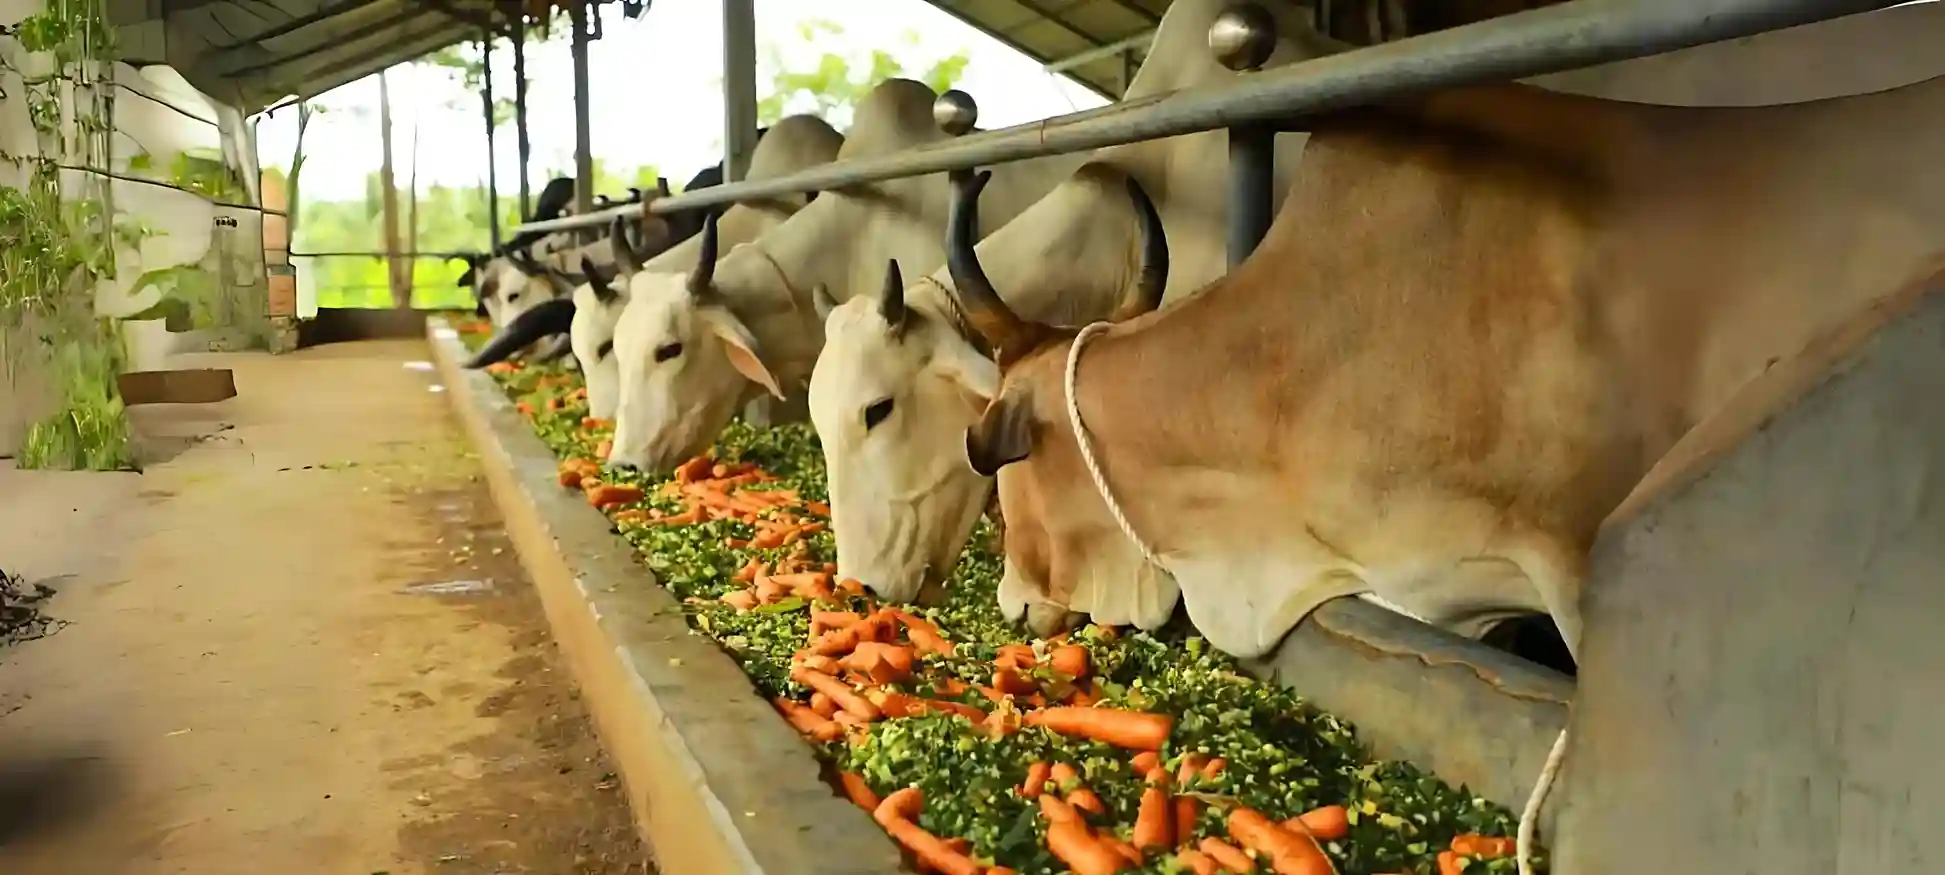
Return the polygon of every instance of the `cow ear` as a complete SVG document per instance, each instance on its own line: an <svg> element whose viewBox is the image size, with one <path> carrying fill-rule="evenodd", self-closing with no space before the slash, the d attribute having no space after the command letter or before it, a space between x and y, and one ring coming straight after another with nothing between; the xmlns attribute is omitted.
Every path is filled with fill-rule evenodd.
<svg viewBox="0 0 1945 875"><path fill-rule="evenodd" d="M931 357L932 364L943 377L957 388L975 410L984 409L999 393L1001 377L999 367L992 359L981 353L954 332L940 332L944 335Z"/></svg>
<svg viewBox="0 0 1945 875"><path fill-rule="evenodd" d="M1033 428L1031 396L1023 390L996 398L987 408L981 419L966 434L966 451L968 463L980 476L993 477L1004 466L1027 458L1031 449Z"/></svg>
<svg viewBox="0 0 1945 875"><path fill-rule="evenodd" d="M823 283L818 283L812 287L812 299L814 307L820 321L828 321L830 314L838 305L829 292L827 286Z"/></svg>
<svg viewBox="0 0 1945 875"><path fill-rule="evenodd" d="M785 398L778 381L762 360L756 340L743 323L727 308L714 306L702 308L699 312L706 325L724 343L725 351L733 367L746 378L762 386L775 397L781 400Z"/></svg>

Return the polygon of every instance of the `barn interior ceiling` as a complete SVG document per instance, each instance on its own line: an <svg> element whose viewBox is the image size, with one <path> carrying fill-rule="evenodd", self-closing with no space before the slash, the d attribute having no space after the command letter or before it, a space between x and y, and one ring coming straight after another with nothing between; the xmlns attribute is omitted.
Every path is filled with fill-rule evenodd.
<svg viewBox="0 0 1945 875"><path fill-rule="evenodd" d="M253 113L290 96L306 99L391 66L479 36L485 28L505 29L523 6L544 9L548 0L523 4L501 0L106 0L110 21L119 27L125 60L136 65L169 64L203 92ZM1144 56L1146 42L1171 0L923 0L1036 60L1065 72L1103 96L1117 98ZM1453 26L1559 0L1316 0L1333 36L1359 45Z"/></svg>

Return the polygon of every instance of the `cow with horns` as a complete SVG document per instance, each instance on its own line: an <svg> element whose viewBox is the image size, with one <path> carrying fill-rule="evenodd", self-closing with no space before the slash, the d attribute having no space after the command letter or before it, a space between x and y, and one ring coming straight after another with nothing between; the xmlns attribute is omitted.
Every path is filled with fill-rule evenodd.
<svg viewBox="0 0 1945 875"><path fill-rule="evenodd" d="M852 300L836 308L825 322L826 341L810 383L810 411L825 453L840 575L861 581L885 598L905 602L949 573L992 493L992 480L965 467L961 438L997 387L997 372L988 351L962 319L948 291L950 276L942 269L909 285L898 298ZM1216 131L1102 149L1043 199L980 241L978 247L1012 306L1034 319L1074 325L1107 315L1126 301L1140 227L1157 215L1173 246L1166 288L1179 295L1219 277L1226 267L1225 236L1227 135ZM1233 78L1208 48L1208 32L1230 0L1178 0L1167 8L1148 56L1125 94L1130 101ZM1310 12L1294 3L1276 2L1264 8L1280 37L1263 60L1274 68L1338 50L1303 26ZM1278 191L1302 154L1303 134L1287 134L1277 140Z"/></svg>
<svg viewBox="0 0 1945 875"><path fill-rule="evenodd" d="M628 300L615 329L614 350L620 370L621 397L610 465L662 471L708 447L743 402L764 392L795 401L823 343L819 310L887 280L898 285L897 267L928 270L943 261L942 232L951 197L943 173L828 192L755 240L723 254L719 264L704 256L686 275L636 271L628 281ZM860 103L838 159L882 155L950 137L935 123L933 90L910 79L891 79L875 87ZM1080 162L1078 158L1063 156L1005 164L994 187L995 226L1037 201Z"/></svg>
<svg viewBox="0 0 1945 875"><path fill-rule="evenodd" d="M631 246L625 251L616 243L620 229L612 228L608 240L581 260L581 276L589 278L575 287L570 296L545 303L519 318L502 333L508 344L497 358L487 353L502 340L498 336L469 364L482 367L544 336L566 332L584 377L592 417L614 419L619 405L620 379L614 352L615 326L628 300L628 283L622 280L622 273L681 274L692 269L703 249L704 238L693 233L658 254ZM756 143L746 178L756 180L780 177L833 161L845 139L821 119L807 114L782 118ZM726 209L677 213L667 217L677 233L692 226L698 233L711 218L715 221L716 245L734 247L750 241L789 218L810 201L812 197L784 197L734 204ZM717 184L721 176L705 170L689 183L692 188Z"/></svg>
<svg viewBox="0 0 1945 875"><path fill-rule="evenodd" d="M1779 106L1698 109L1619 102L1509 85L1452 89L1319 116L1273 228L1252 256L1228 275L1158 312L1077 331L1019 317L982 270L968 218L950 234L948 264L966 320L997 355L1000 384L964 441L970 467L997 480L1008 529L1002 607L1047 633L1085 613L1102 622L1159 627L1180 600L1210 643L1241 658L1263 656L1321 602L1371 592L1433 623L1470 636L1506 616L1549 613L1577 656L1587 552L1603 523L1676 442L1772 364L1876 300L1933 271L1945 251L1945 176L1934 165L1945 144L1945 76L1882 92ZM1156 573L1131 574L1129 553Z"/></svg>

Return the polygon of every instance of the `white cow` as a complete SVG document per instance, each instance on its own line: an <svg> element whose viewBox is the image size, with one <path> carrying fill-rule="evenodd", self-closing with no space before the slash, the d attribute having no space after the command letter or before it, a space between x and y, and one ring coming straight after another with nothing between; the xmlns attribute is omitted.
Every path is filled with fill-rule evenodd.
<svg viewBox="0 0 1945 875"><path fill-rule="evenodd" d="M620 400L620 375L614 355L616 326L628 301L628 291L633 283L658 274L686 275L696 263L705 241L697 234L645 261L628 279L611 285L583 286L573 291L574 307L570 333L573 350L585 376L592 416L603 419L616 419ZM838 156L846 139L815 115L796 115L781 120L769 128L752 153L746 179L753 180L780 177L832 161ZM803 196L790 196L734 205L722 212L715 225L719 245L726 242L732 249L759 237L797 213L810 201ZM635 265L619 258L616 266L625 270Z"/></svg>
<svg viewBox="0 0 1945 875"><path fill-rule="evenodd" d="M634 274L614 341L620 368L622 396L610 464L661 471L706 448L745 400L764 389L779 397L800 390L823 343L817 302L849 299L857 290L879 288L890 266L928 272L943 261L942 231L952 197L944 173L828 192L771 231L688 274ZM946 138L933 120L934 91L910 79L890 79L873 89L860 103L839 159L888 154ZM1002 165L989 195L993 228L1025 209L1074 169L1082 157L1062 156Z"/></svg>
<svg viewBox="0 0 1945 875"><path fill-rule="evenodd" d="M997 387L997 370L947 294L950 277L943 269L906 289L903 324L885 320L873 300L854 300L838 306L824 326L827 340L810 382L810 408L826 458L840 575L862 581L886 599L905 600L950 571L991 493L994 483L965 466L962 437ZM1226 268L1227 134L1217 131L1098 150L1071 178L978 244L978 252L1011 305L1030 318L1063 324L1100 318L1121 303L1134 273L1138 213L1130 209L1129 180L1155 200L1173 253L1167 287L1171 295L1192 290L1221 275ZM1217 63L1208 47L1208 30L1230 0L1178 0L1166 11L1148 57L1125 94L1129 100L1220 82L1237 75ZM1284 35L1266 66L1281 66L1338 50L1304 25L1311 12L1292 2L1265 3ZM1296 167L1304 137L1293 133L1277 140L1277 198ZM1138 563L1102 563L1103 574L1140 574Z"/></svg>

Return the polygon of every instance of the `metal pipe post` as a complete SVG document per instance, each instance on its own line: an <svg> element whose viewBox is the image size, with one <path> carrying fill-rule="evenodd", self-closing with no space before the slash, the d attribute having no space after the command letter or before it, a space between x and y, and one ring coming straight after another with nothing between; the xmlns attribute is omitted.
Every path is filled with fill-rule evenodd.
<svg viewBox="0 0 1945 875"><path fill-rule="evenodd" d="M570 19L573 30L571 46L574 99L576 148L575 155L576 188L575 197L576 212L584 215L593 212L593 188L595 184L592 165L589 101L589 77L587 56L589 36L589 6L581 0L572 0L570 7Z"/></svg>
<svg viewBox="0 0 1945 875"><path fill-rule="evenodd" d="M489 29L482 32L482 59L483 81L482 98L488 156L487 171L488 217L491 248L497 250L501 242L501 233L498 200L495 135L494 100L492 85L492 48L493 32Z"/></svg>
<svg viewBox="0 0 1945 875"><path fill-rule="evenodd" d="M513 57L515 84L515 115L518 168L519 217L524 220L532 216L529 169L531 149L527 119L527 82L525 61L526 13L517 4L512 6L514 10Z"/></svg>
<svg viewBox="0 0 1945 875"><path fill-rule="evenodd" d="M1246 260L1266 234L1273 219L1276 129L1272 126L1256 124L1233 127L1228 132L1228 194L1227 263L1232 268Z"/></svg>
<svg viewBox="0 0 1945 875"><path fill-rule="evenodd" d="M722 179L726 184L744 179L757 136L755 69L756 65L753 0L723 0L724 70L724 158Z"/></svg>
<svg viewBox="0 0 1945 875"><path fill-rule="evenodd" d="M1251 74L1228 83L1197 87L950 140L874 158L835 162L783 177L713 186L653 202L649 212L661 214L865 184L1179 136L1249 123L1285 124L1313 114L1449 87L1519 79L1668 52L1900 5L1900 0L1575 0L1462 26ZM603 224L618 212L523 226L521 230L539 231Z"/></svg>

